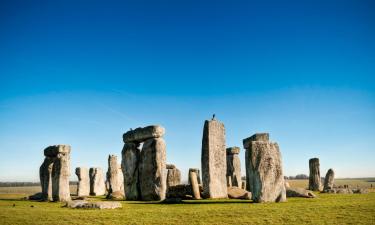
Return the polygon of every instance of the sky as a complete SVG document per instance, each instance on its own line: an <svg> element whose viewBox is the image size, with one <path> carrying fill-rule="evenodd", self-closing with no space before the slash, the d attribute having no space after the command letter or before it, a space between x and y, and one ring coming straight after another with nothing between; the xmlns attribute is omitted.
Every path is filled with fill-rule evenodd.
<svg viewBox="0 0 375 225"><path fill-rule="evenodd" d="M284 174L290 176L303 173L308 175L308 159L319 157L322 177L330 167L335 170L337 177L375 177L375 2L370 0L282 1L86 1L1 0L0 5L0 181L38 181L39 167L44 160L43 149L50 145L71 144L71 180L77 180L74 170L77 166L90 167L102 167L106 172L108 154L116 154L121 160L122 134L130 129L155 124L161 125L166 128L167 162L175 164L182 172L183 180L187 178L188 168L199 168L204 121L216 114L216 118L225 124L227 146L241 146L242 175L245 175L245 160L242 140L258 132L269 132L271 140L279 144L282 156Z"/></svg>

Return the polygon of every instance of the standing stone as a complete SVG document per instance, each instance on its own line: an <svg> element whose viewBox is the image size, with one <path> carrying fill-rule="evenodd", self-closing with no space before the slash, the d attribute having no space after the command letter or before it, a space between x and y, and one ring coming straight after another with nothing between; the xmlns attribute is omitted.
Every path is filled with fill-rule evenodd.
<svg viewBox="0 0 375 225"><path fill-rule="evenodd" d="M281 202L286 201L286 193L282 168L281 154L277 143L268 142L268 134L257 134L243 140L244 147L246 150L246 163L247 181L250 187L249 188L252 193L252 198L254 202Z"/></svg>
<svg viewBox="0 0 375 225"><path fill-rule="evenodd" d="M106 190L105 188L105 184L103 172L101 168L90 168L89 172L90 180L90 195L97 196L105 195Z"/></svg>
<svg viewBox="0 0 375 225"><path fill-rule="evenodd" d="M40 177L40 181L42 190L42 200L47 201L52 201L52 171L54 159L52 157L48 157L46 156L44 161L40 167L39 173Z"/></svg>
<svg viewBox="0 0 375 225"><path fill-rule="evenodd" d="M140 151L138 147L138 144L132 143L126 143L123 148L122 153L122 165L124 184L124 188L126 200L139 200L140 198L140 193L138 181L139 181L139 167L140 155Z"/></svg>
<svg viewBox="0 0 375 225"><path fill-rule="evenodd" d="M167 167L167 188L178 185L181 183L181 174L180 170L178 170L175 166L171 164L167 164L166 169Z"/></svg>
<svg viewBox="0 0 375 225"><path fill-rule="evenodd" d="M196 168L189 168L189 174L190 172L190 171L195 172L197 176L198 184L201 185L202 183L200 173L200 169ZM188 178L188 183L190 186L190 181Z"/></svg>
<svg viewBox="0 0 375 225"><path fill-rule="evenodd" d="M165 141L161 138L151 138L144 142L140 157L139 172L139 183L140 187L141 199L146 201L153 200L161 200L165 199L166 187L166 178L164 172L166 168L166 148Z"/></svg>
<svg viewBox="0 0 375 225"><path fill-rule="evenodd" d="M48 156L55 155L55 159L53 164L52 173L52 195L53 201L71 201L70 194L69 178L70 176L70 157L71 147L68 145L54 145L56 146L51 146L45 149L45 155Z"/></svg>
<svg viewBox="0 0 375 225"><path fill-rule="evenodd" d="M310 172L309 181L309 190L316 191L320 191L321 187L320 167L320 166L318 158L313 158L309 160L309 168Z"/></svg>
<svg viewBox="0 0 375 225"><path fill-rule="evenodd" d="M228 187L232 186L241 187L242 182L241 179L241 167L239 155L240 149L239 147L230 147L232 148L227 148L227 182L229 186Z"/></svg>
<svg viewBox="0 0 375 225"><path fill-rule="evenodd" d="M191 184L193 194L193 198L196 199L201 199L199 187L197 176L197 174L193 171L189 171L189 180Z"/></svg>
<svg viewBox="0 0 375 225"><path fill-rule="evenodd" d="M89 196L90 192L90 182L89 171L87 168L81 167L77 167L75 172L78 178L78 182L77 195L80 196Z"/></svg>
<svg viewBox="0 0 375 225"><path fill-rule="evenodd" d="M225 140L225 131L224 124L214 119L210 120L211 121L206 120L204 125L202 143L202 148L201 163L202 167L203 189L203 193L204 197L209 198L227 198L227 193L226 174L227 170Z"/></svg>
<svg viewBox="0 0 375 225"><path fill-rule="evenodd" d="M117 161L117 156L115 155L109 155L108 160L108 170L106 175L107 175L108 190L108 194L110 194L114 192L122 192L124 191L124 187L123 182L124 182L123 175L121 168Z"/></svg>
<svg viewBox="0 0 375 225"><path fill-rule="evenodd" d="M324 181L324 191L327 191L333 189L334 181L334 173L333 169L329 169L326 174Z"/></svg>

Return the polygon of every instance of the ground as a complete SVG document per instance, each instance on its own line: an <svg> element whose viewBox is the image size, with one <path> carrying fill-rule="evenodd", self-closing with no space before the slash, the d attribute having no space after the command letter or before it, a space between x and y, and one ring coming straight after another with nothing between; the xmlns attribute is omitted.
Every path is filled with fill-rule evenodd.
<svg viewBox="0 0 375 225"><path fill-rule="evenodd" d="M88 210L64 208L62 203L52 203L25 201L19 199L26 194L0 194L0 224L119 224L241 224L267 224L271 223L286 224L375 224L375 191L367 194L318 194L318 198L314 199L294 198L288 198L288 202L281 203L254 204L249 201L239 200L212 200L186 201L182 204L163 204L152 202L122 202L123 208L112 210ZM294 186L304 186L307 182L299 182L289 181ZM362 181L361 188L370 184ZM95 200L104 200L102 197ZM349 183L356 186L357 184Z"/></svg>

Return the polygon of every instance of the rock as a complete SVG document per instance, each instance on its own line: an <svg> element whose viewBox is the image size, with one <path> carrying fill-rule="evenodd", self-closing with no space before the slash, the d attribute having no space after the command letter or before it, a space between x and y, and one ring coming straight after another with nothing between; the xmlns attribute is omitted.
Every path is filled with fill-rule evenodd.
<svg viewBox="0 0 375 225"><path fill-rule="evenodd" d="M70 155L71 149L69 145L54 145L56 146L51 146L47 148L48 149L44 151L49 157L51 152L56 153L52 169L52 195L53 201L70 201L70 188L69 184L70 170Z"/></svg>
<svg viewBox="0 0 375 225"><path fill-rule="evenodd" d="M146 201L157 200L162 200L165 198L166 188L166 178L164 172L166 168L166 148L165 141L161 138L153 138L147 140L143 143L143 147L141 153L139 167L139 183L140 187L141 199Z"/></svg>
<svg viewBox="0 0 375 225"><path fill-rule="evenodd" d="M200 193L199 186L197 178L197 174L193 171L190 171L189 174L189 180L192 188L193 196L194 199L201 199Z"/></svg>
<svg viewBox="0 0 375 225"><path fill-rule="evenodd" d="M347 188L337 188L339 189L335 189L335 193L338 194L353 194L353 191L351 189Z"/></svg>
<svg viewBox="0 0 375 225"><path fill-rule="evenodd" d="M284 178L282 168L282 162L278 144L266 141L253 141L249 144L247 143L249 138L244 139L244 146L248 147L246 150L246 169L247 185L249 185L248 190L251 190L253 202L282 202L286 201L286 194ZM264 137L261 134L260 137Z"/></svg>
<svg viewBox="0 0 375 225"><path fill-rule="evenodd" d="M285 181L285 188L290 188L290 185L288 181ZM288 197L288 196L287 195L287 197Z"/></svg>
<svg viewBox="0 0 375 225"><path fill-rule="evenodd" d="M228 187L227 191L228 193L228 198L233 199L240 199L251 200L251 192L249 192L245 190L238 187Z"/></svg>
<svg viewBox="0 0 375 225"><path fill-rule="evenodd" d="M334 173L333 169L329 169L326 174L324 181L324 186L323 190L328 190L333 188L334 182Z"/></svg>
<svg viewBox="0 0 375 225"><path fill-rule="evenodd" d="M169 188L171 186L179 185L181 182L181 174L180 170L179 170L175 167L169 167L169 169L167 165L167 188Z"/></svg>
<svg viewBox="0 0 375 225"><path fill-rule="evenodd" d="M243 179L242 182L242 189L247 190L246 188L246 180L244 181Z"/></svg>
<svg viewBox="0 0 375 225"><path fill-rule="evenodd" d="M175 165L171 164L166 164L166 169L174 169L177 167Z"/></svg>
<svg viewBox="0 0 375 225"><path fill-rule="evenodd" d="M46 156L41 166L40 167L39 174L40 178L40 182L42 190L42 196L41 200L48 201L52 201L52 167L53 169L54 158Z"/></svg>
<svg viewBox="0 0 375 225"><path fill-rule="evenodd" d="M203 190L203 196L206 198L227 198L227 187L226 174L227 170L225 140L225 131L224 124L214 119L209 121L207 119L205 122L203 131L202 146L201 164L202 166Z"/></svg>
<svg viewBox="0 0 375 225"><path fill-rule="evenodd" d="M122 166L124 181L124 188L125 192L126 200L139 200L140 198L139 181L139 169L140 155L140 151L138 147L138 144L132 143L125 143L125 144L122 151Z"/></svg>
<svg viewBox="0 0 375 225"><path fill-rule="evenodd" d="M368 189L364 189L358 188L360 189L352 189L352 192L356 194L365 194L369 193Z"/></svg>
<svg viewBox="0 0 375 225"><path fill-rule="evenodd" d="M108 170L106 175L107 179L108 187L108 194L110 194L113 192L123 192L124 194L124 179L120 164L118 164L116 155L109 155L108 160Z"/></svg>
<svg viewBox="0 0 375 225"><path fill-rule="evenodd" d="M316 191L320 191L321 189L321 185L320 168L319 159L317 158L313 158L309 160L309 167L310 171L309 182L309 190Z"/></svg>
<svg viewBox="0 0 375 225"><path fill-rule="evenodd" d="M245 149L248 149L253 141L260 141L269 142L269 133L257 133L253 135L248 138L244 139L243 141L243 145Z"/></svg>
<svg viewBox="0 0 375 225"><path fill-rule="evenodd" d="M188 199L192 199L193 193L191 185L183 184L178 185L169 187L167 192L166 197L167 199L174 198ZM200 186L200 190L202 189Z"/></svg>
<svg viewBox="0 0 375 225"><path fill-rule="evenodd" d="M111 209L122 208L122 207L121 203L117 202L107 201L96 202L78 201L71 201L66 204L66 207L72 208L76 208L93 209Z"/></svg>
<svg viewBox="0 0 375 225"><path fill-rule="evenodd" d="M298 197L311 198L315 198L316 196L313 192L302 188L295 187L291 188L292 187L287 187L286 190L286 196L289 197Z"/></svg>
<svg viewBox="0 0 375 225"><path fill-rule="evenodd" d="M153 126L149 126L142 128L137 128L137 129L126 132L123 136L123 139L124 143L134 142L139 143L146 141L148 139L156 138L160 138L165 134L165 130L163 127L156 125L151 125Z"/></svg>
<svg viewBox="0 0 375 225"><path fill-rule="evenodd" d="M53 157L51 158L57 157L60 153L63 154L70 154L71 150L71 147L68 145L53 145L44 149L44 155L47 157Z"/></svg>
<svg viewBox="0 0 375 225"><path fill-rule="evenodd" d="M78 178L78 182L77 193L78 196L89 196L90 192L90 182L89 171L87 168L81 167L77 167L75 172Z"/></svg>
<svg viewBox="0 0 375 225"><path fill-rule="evenodd" d="M227 186L232 186L241 187L242 182L241 179L241 165L239 155L240 149L241 148L237 147L226 148L227 153L226 157L227 165Z"/></svg>
<svg viewBox="0 0 375 225"><path fill-rule="evenodd" d="M197 168L189 168L189 174L190 172L190 171L195 172L197 176L198 184L202 185L200 184L202 184L200 173L200 170ZM190 181L188 178L188 183L190 186Z"/></svg>
<svg viewBox="0 0 375 225"><path fill-rule="evenodd" d="M167 198L161 203L166 204L178 204L182 203L182 199L180 198Z"/></svg>
<svg viewBox="0 0 375 225"><path fill-rule="evenodd" d="M124 195L124 191L122 190L123 191L119 191L111 192L111 193L107 195L107 199L116 200L124 200L125 196Z"/></svg>
<svg viewBox="0 0 375 225"><path fill-rule="evenodd" d="M90 168L89 172L90 180L90 195L97 196L105 195L106 190L105 188L105 184L103 172L101 168L97 167L98 168Z"/></svg>

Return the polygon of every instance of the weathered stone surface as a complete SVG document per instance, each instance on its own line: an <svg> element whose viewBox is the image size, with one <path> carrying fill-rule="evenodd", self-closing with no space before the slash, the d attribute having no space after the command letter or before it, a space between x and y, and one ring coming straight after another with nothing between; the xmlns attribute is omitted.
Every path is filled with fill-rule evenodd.
<svg viewBox="0 0 375 225"><path fill-rule="evenodd" d="M294 187L287 187L286 190L286 196L289 197L298 197L311 198L315 198L316 196L313 192L302 188Z"/></svg>
<svg viewBox="0 0 375 225"><path fill-rule="evenodd" d="M260 141L269 142L269 133L257 133L253 135L248 138L244 139L243 140L243 145L245 149L248 149L253 141Z"/></svg>
<svg viewBox="0 0 375 225"><path fill-rule="evenodd" d="M40 182L42 190L42 196L41 200L48 201L52 201L52 170L53 166L54 158L46 156L44 160L44 161L40 167L39 174L40 178Z"/></svg>
<svg viewBox="0 0 375 225"><path fill-rule="evenodd" d="M197 177L198 183L199 184L201 185L202 183L200 173L200 169L196 168L189 168L189 174L191 171L196 173ZM188 178L188 183L190 186L190 181Z"/></svg>
<svg viewBox="0 0 375 225"><path fill-rule="evenodd" d="M107 191L108 189L108 194L111 194L113 192L124 192L124 179L122 171L120 164L118 164L116 155L109 155L108 160L108 170L106 175L107 179L108 186Z"/></svg>
<svg viewBox="0 0 375 225"><path fill-rule="evenodd" d="M309 168L310 172L309 181L309 190L316 191L320 191L321 189L321 185L320 168L319 159L317 158L313 158L309 160Z"/></svg>
<svg viewBox="0 0 375 225"><path fill-rule="evenodd" d="M228 194L228 198L233 199L240 199L251 200L251 192L249 192L245 190L238 187L228 187L228 191L227 189Z"/></svg>
<svg viewBox="0 0 375 225"><path fill-rule="evenodd" d="M181 183L181 174L180 170L179 170L175 167L169 167L169 169L167 165L167 168L167 184L167 188L178 185Z"/></svg>
<svg viewBox="0 0 375 225"><path fill-rule="evenodd" d="M177 167L173 164L166 164L166 169L174 169Z"/></svg>
<svg viewBox="0 0 375 225"><path fill-rule="evenodd" d="M281 202L286 201L286 193L282 167L281 153L280 153L278 144L265 141L252 141L247 145L246 154L246 170L248 190L251 190L253 202ZM244 148L245 146L245 140L244 142Z"/></svg>
<svg viewBox="0 0 375 225"><path fill-rule="evenodd" d="M167 192L166 196L168 199L171 198L192 199L193 193L191 185L183 184L178 185L169 187ZM202 190L201 186L200 185L200 190Z"/></svg>
<svg viewBox="0 0 375 225"><path fill-rule="evenodd" d="M226 174L227 170L225 140L225 131L224 124L214 119L209 121L207 119L205 122L203 132L202 145L201 166L202 164L203 192L203 196L206 198L227 198L227 187Z"/></svg>
<svg viewBox="0 0 375 225"><path fill-rule="evenodd" d="M232 148L227 148L227 154L226 158L227 162L227 187L232 186L241 187L242 182L241 181L241 165L239 156L240 148L238 147L230 147Z"/></svg>
<svg viewBox="0 0 375 225"><path fill-rule="evenodd" d="M71 150L71 147L68 145L53 145L44 149L44 155L47 157L57 157L59 153L61 153L70 154Z"/></svg>
<svg viewBox="0 0 375 225"><path fill-rule="evenodd" d="M139 183L140 187L141 199L146 201L153 200L162 200L165 198L166 188L166 179L164 171L166 168L166 148L165 141L161 138L153 138L147 140L143 143L143 147L141 153L139 167Z"/></svg>
<svg viewBox="0 0 375 225"><path fill-rule="evenodd" d="M242 189L247 190L246 185L246 180L242 180Z"/></svg>
<svg viewBox="0 0 375 225"><path fill-rule="evenodd" d="M90 182L89 171L87 168L81 167L77 167L75 171L76 174L78 178L77 196L89 196L90 192Z"/></svg>
<svg viewBox="0 0 375 225"><path fill-rule="evenodd" d="M140 151L139 147L138 146L140 145L133 143L125 143L125 144L122 151L122 167L124 179L124 187L126 200L139 200L140 198L139 176Z"/></svg>
<svg viewBox="0 0 375 225"><path fill-rule="evenodd" d="M290 185L288 181L285 181L285 188L290 188Z"/></svg>
<svg viewBox="0 0 375 225"><path fill-rule="evenodd" d="M90 195L96 196L100 196L105 194L106 191L105 186L104 176L103 172L101 168L90 168L89 172L90 180Z"/></svg>
<svg viewBox="0 0 375 225"><path fill-rule="evenodd" d="M352 192L355 194L365 194L369 193L368 189L360 188L358 189L352 189Z"/></svg>
<svg viewBox="0 0 375 225"><path fill-rule="evenodd" d="M194 199L201 199L200 193L199 186L197 178L197 174L193 171L190 171L189 174L189 180L192 188L193 196Z"/></svg>
<svg viewBox="0 0 375 225"><path fill-rule="evenodd" d="M50 147L51 151L57 152L53 165L52 170L52 195L53 201L67 201L71 200L70 195L69 179L70 175L70 154L71 148L67 145L58 145Z"/></svg>
<svg viewBox="0 0 375 225"><path fill-rule="evenodd" d="M162 127L158 125L151 125L153 126L149 126L142 128L138 128L134 130L131 130L125 133L124 132L123 139L124 143L136 142L138 143L146 141L148 139L154 138L158 138L162 137L165 133L165 129Z"/></svg>
<svg viewBox="0 0 375 225"><path fill-rule="evenodd" d="M324 188L322 189L327 190L332 189L334 184L334 173L333 169L329 169L326 174L324 181Z"/></svg>
<svg viewBox="0 0 375 225"><path fill-rule="evenodd" d="M107 199L116 200L124 200L125 196L124 195L124 191L122 190L123 191L119 191L111 192L111 193L107 195Z"/></svg>
<svg viewBox="0 0 375 225"><path fill-rule="evenodd" d="M67 202L66 207L71 208L75 208L94 209L111 209L122 208L122 206L120 202L105 201L97 202L90 202L79 200L77 201L71 201Z"/></svg>

